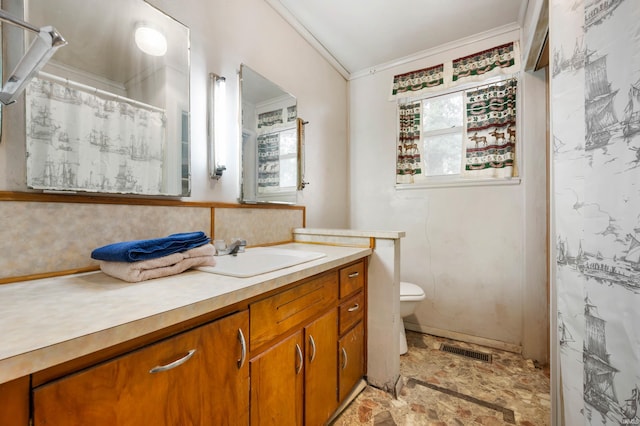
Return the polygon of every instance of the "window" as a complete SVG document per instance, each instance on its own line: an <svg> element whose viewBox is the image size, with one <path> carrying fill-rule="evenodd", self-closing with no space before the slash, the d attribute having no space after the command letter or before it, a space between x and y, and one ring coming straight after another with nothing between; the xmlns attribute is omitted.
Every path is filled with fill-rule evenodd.
<svg viewBox="0 0 640 426"><path fill-rule="evenodd" d="M516 94L517 80L513 78L506 79L502 78L491 81L482 85L451 93L433 96L400 104L399 138L397 162L397 184L440 184L444 182L467 183L471 181L504 180L518 175L515 165L516 119Z"/></svg>
<svg viewBox="0 0 640 426"><path fill-rule="evenodd" d="M464 135L463 118L463 107L462 94L459 92L454 94L426 99L421 102L423 119L422 128L421 149L423 153L425 176L459 175L461 171L462 159L462 140Z"/></svg>

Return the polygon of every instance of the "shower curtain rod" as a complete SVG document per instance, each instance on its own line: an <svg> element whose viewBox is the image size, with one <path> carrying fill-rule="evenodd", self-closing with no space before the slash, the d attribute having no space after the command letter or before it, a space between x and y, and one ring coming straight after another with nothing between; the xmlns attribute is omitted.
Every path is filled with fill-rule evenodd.
<svg viewBox="0 0 640 426"><path fill-rule="evenodd" d="M36 75L40 78L78 89L89 93L93 93L105 97L111 98L117 101L121 101L132 105L156 112L165 113L165 109L161 108L122 96L71 80L41 71Z"/></svg>

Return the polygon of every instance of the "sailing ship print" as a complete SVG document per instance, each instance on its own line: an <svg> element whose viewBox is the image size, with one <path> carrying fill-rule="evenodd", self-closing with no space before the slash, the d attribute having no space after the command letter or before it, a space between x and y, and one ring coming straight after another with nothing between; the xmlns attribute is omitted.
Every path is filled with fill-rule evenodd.
<svg viewBox="0 0 640 426"><path fill-rule="evenodd" d="M32 102L30 115L27 120L28 135L30 138L51 141L54 134L59 128L60 126L53 121L51 111L45 106L38 106L36 103Z"/></svg>
<svg viewBox="0 0 640 426"><path fill-rule="evenodd" d="M575 341L572 335L569 331L567 326L564 320L563 320L561 312L558 312L558 333L560 346L563 347Z"/></svg>
<svg viewBox="0 0 640 426"><path fill-rule="evenodd" d="M611 90L611 83L608 81L606 55L603 55L592 61L590 58L591 55L587 55L585 66L585 82L586 90L585 109L586 133L585 150L592 150L607 145L611 137L611 133L614 127L618 122L613 106L613 100L619 90Z"/></svg>
<svg viewBox="0 0 640 426"><path fill-rule="evenodd" d="M596 306L590 302L589 298L585 297L584 315L585 319L585 338L583 352L584 374L584 401L602 414L603 419L619 405L613 381L614 375L620 371L610 364L610 355L607 351L606 342L606 321L599 317Z"/></svg>
<svg viewBox="0 0 640 426"><path fill-rule="evenodd" d="M129 191L136 189L137 180L133 174L131 169L126 162L119 163L119 168L118 173L115 177L116 185L115 185L117 190L122 192Z"/></svg>
<svg viewBox="0 0 640 426"><path fill-rule="evenodd" d="M575 256L571 254L567 240L559 236L556 245L556 262L559 267L568 266L579 271L584 276L604 284L619 285L635 293L640 293L640 238L638 234L639 229L635 229L633 233L628 233L623 241L628 241L626 252L615 254L610 257L606 257L599 251L593 253L583 250L581 241L578 245L578 249Z"/></svg>
<svg viewBox="0 0 640 426"><path fill-rule="evenodd" d="M640 131L640 79L632 84L627 95L629 99L624 111L625 116L623 121L621 123L624 137L628 138Z"/></svg>
<svg viewBox="0 0 640 426"><path fill-rule="evenodd" d="M596 279L598 281L603 283L620 285L636 293L640 293L640 242L637 236L630 233L627 237L629 244L626 254L619 256L614 254L611 258L606 258L599 252L593 254L582 251L576 259L577 268L587 277Z"/></svg>
<svg viewBox="0 0 640 426"><path fill-rule="evenodd" d="M585 29L593 25L597 25L601 23L610 16L617 7L621 4L623 0L593 0L586 4L585 5Z"/></svg>
<svg viewBox="0 0 640 426"><path fill-rule="evenodd" d="M585 339L583 343L584 387L584 401L599 412L602 417L602 423L606 424L608 418L619 424L640 424L640 419L638 415L638 407L640 400L640 396L637 384L632 388L630 398L625 399L623 404L620 404L614 384L614 377L619 371L611 362L611 354L607 352L606 333L606 321L599 316L596 305L591 302L587 296L584 300L585 304L584 310L585 322Z"/></svg>

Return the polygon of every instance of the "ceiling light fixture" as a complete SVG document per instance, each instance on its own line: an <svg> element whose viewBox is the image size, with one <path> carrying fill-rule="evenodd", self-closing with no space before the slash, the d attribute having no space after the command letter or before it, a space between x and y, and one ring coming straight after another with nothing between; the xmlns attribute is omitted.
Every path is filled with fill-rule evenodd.
<svg viewBox="0 0 640 426"><path fill-rule="evenodd" d="M145 53L154 56L164 56L167 51L167 38L159 30L145 25L139 25L135 31L135 42L138 48Z"/></svg>

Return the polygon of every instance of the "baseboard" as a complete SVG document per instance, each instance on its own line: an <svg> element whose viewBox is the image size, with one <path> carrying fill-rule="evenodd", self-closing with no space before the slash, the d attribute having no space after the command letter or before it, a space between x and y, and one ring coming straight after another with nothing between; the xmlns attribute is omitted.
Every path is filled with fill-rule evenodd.
<svg viewBox="0 0 640 426"><path fill-rule="evenodd" d="M480 345L492 348L520 354L522 353L522 349L521 345L518 345L490 339L438 328L426 326L405 321L404 323L405 329L413 331L451 339L471 343Z"/></svg>

